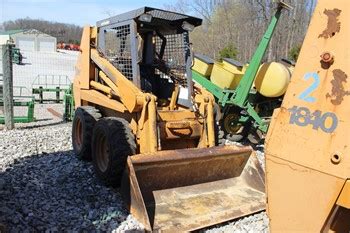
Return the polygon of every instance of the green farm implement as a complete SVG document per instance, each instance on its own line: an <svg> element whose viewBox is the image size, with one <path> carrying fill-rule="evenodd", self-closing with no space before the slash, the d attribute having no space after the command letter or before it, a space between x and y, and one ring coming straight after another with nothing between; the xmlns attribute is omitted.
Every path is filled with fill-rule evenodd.
<svg viewBox="0 0 350 233"><path fill-rule="evenodd" d="M35 103L34 98L29 96L27 97L23 97L22 95L21 100L14 100L14 107L27 107L27 111L26 115L16 116L14 116L14 123L29 123L35 121L34 113L34 109ZM0 116L0 124L4 124L5 122L4 116ZM0 99L0 107L4 107L4 103L2 99ZM23 100L23 99L27 99L28 100Z"/></svg>
<svg viewBox="0 0 350 233"><path fill-rule="evenodd" d="M210 62L196 58L192 74L194 80L214 95L222 113L223 117L220 126L226 136L230 137L229 140L238 141L248 136L254 128L254 136L258 136L261 138L263 134L267 132L269 123L273 110L281 104L283 94L284 94L290 79L290 72L288 68L277 62L261 64L283 9L288 9L291 7L280 1L278 8L256 50L249 64L245 66L229 59L224 60L223 63L215 63L211 71L200 69L198 65ZM199 60L199 64L195 64Z"/></svg>
<svg viewBox="0 0 350 233"><path fill-rule="evenodd" d="M67 90L65 91L63 99L64 109L63 120L66 121L72 121L74 117L74 111L75 113L74 104L73 90L72 86Z"/></svg>
<svg viewBox="0 0 350 233"><path fill-rule="evenodd" d="M12 48L12 62L18 65L21 65L22 63L23 57L21 53L19 48L13 47Z"/></svg>
<svg viewBox="0 0 350 233"><path fill-rule="evenodd" d="M36 96L35 100L39 102L39 103L50 102L61 103L63 100L61 93L64 95L65 92L69 90L71 83L67 75L48 75L44 74L46 75L38 75L32 84L32 94ZM46 93L48 95L43 95ZM52 94L54 95L49 95Z"/></svg>

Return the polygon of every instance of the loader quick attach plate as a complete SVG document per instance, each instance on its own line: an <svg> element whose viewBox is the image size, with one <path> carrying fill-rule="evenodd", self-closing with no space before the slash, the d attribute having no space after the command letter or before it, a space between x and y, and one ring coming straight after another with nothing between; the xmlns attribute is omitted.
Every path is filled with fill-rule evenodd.
<svg viewBox="0 0 350 233"><path fill-rule="evenodd" d="M249 147L226 146L201 149L187 149L157 152L153 154L136 155L128 158L127 168L123 180L122 187L123 195L127 200L132 214L144 225L147 230L177 231L187 231L194 230L251 214L265 209L265 198L264 173L255 155Z"/></svg>

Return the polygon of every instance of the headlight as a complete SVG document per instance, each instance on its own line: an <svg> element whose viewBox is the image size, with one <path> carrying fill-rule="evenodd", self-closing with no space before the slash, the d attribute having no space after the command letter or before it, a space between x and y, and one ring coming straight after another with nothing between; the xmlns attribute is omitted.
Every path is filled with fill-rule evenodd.
<svg viewBox="0 0 350 233"><path fill-rule="evenodd" d="M152 21L152 15L147 13L143 13L145 14L140 15L138 19L139 19L139 21L145 22L149 22L148 23Z"/></svg>
<svg viewBox="0 0 350 233"><path fill-rule="evenodd" d="M194 30L195 26L191 24L186 21L184 21L182 25L182 28L186 31L190 31L190 32Z"/></svg>

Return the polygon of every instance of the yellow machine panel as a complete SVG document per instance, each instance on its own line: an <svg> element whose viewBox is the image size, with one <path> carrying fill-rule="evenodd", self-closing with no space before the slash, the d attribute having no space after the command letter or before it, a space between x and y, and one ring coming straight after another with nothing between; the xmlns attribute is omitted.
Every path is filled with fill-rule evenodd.
<svg viewBox="0 0 350 233"><path fill-rule="evenodd" d="M347 193L345 186L350 177L350 117L350 86L348 79L350 72L350 61L348 40L350 35L350 12L349 1L343 0L319 0L312 19L304 42L289 86L281 108L275 111L266 141L266 177L268 200L268 212L271 232L328 232L329 230L337 232L350 232L350 211L346 205L348 201L343 199L338 202L338 198L345 196L340 193Z"/></svg>

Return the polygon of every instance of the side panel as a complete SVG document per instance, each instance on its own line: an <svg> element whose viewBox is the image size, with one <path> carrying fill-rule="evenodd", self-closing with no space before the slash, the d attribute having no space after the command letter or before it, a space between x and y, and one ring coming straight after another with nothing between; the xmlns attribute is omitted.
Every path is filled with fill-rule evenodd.
<svg viewBox="0 0 350 233"><path fill-rule="evenodd" d="M299 164L337 176L345 178L350 177L350 131L350 106L350 84L349 80L350 70L350 50L348 44L350 37L350 9L346 0L338 0L332 1L320 0L316 8L294 72L280 111L276 117L275 127L270 128L270 136L267 142L267 153ZM322 62L321 55L329 52L333 58L333 62L329 63ZM340 159L341 163L335 163L331 160L336 154Z"/></svg>
<svg viewBox="0 0 350 233"><path fill-rule="evenodd" d="M268 213L270 220L270 231L279 233L284 232L320 232L325 225L340 192L344 184L343 180L312 169L307 168L284 160L269 156L266 161L267 172L266 177L267 181Z"/></svg>
<svg viewBox="0 0 350 233"><path fill-rule="evenodd" d="M312 19L294 72L281 108L275 111L266 141L266 157L268 204L271 232L278 232L318 232L322 231L327 224L329 216L331 216L338 197L346 181L350 176L350 106L350 51L348 43L350 36L350 15L349 0L319 0Z"/></svg>

